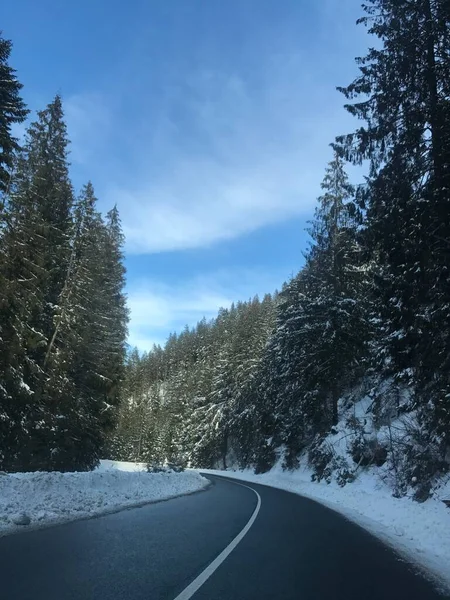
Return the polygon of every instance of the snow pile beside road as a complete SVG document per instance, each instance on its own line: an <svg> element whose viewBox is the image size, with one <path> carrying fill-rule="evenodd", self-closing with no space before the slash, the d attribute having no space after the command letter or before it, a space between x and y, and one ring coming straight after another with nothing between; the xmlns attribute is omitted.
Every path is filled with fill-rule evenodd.
<svg viewBox="0 0 450 600"><path fill-rule="evenodd" d="M72 473L47 472L0 474L0 535L13 532L29 526L33 527L73 520L116 511L122 508L163 500L203 489L208 485L208 481L197 473L191 471L180 473L167 472L159 473L148 473L142 470L133 472L129 464L123 468L118 462L114 466L103 463L100 469L92 472Z"/></svg>
<svg viewBox="0 0 450 600"><path fill-rule="evenodd" d="M377 476L375 470L363 471L354 482L341 487L334 481L328 484L324 482L316 483L311 481L311 471L304 462L296 471L288 472L281 469L281 461L270 472L256 476L251 470L239 471L199 470L202 472L227 476L241 480L263 484L293 492L316 500L337 511L366 529L390 545L409 560L423 567L436 578L450 586L450 509L437 497L420 504L407 497L393 498L391 489ZM443 488L442 495L446 494L448 490Z"/></svg>
<svg viewBox="0 0 450 600"><path fill-rule="evenodd" d="M97 471L103 472L112 470L116 470L128 472L139 472L146 471L146 464L137 462L116 461L108 460L101 460L99 465L96 470Z"/></svg>

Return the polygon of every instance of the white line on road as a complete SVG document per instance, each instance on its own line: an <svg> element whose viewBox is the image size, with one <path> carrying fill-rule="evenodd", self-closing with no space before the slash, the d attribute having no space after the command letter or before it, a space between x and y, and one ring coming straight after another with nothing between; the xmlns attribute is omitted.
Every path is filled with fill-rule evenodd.
<svg viewBox="0 0 450 600"><path fill-rule="evenodd" d="M249 486L232 481L229 482L252 490L257 495L257 505L251 517L245 526L241 531L219 555L173 600L189 600L195 593L217 569L225 560L233 550L240 542L248 532L255 520L259 512L261 505L261 498L258 492Z"/></svg>

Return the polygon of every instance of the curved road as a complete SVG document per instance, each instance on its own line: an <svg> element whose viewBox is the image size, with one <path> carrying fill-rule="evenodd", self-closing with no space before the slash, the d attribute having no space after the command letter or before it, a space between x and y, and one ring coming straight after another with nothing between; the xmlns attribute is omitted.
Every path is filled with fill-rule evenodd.
<svg viewBox="0 0 450 600"><path fill-rule="evenodd" d="M84 521L0 538L0 596L6 600L176 600L291 600L443 600L431 584L371 535L324 506L291 493L251 483L246 487L225 478L208 476L213 485L204 492ZM214 567L233 546L233 539L236 546L213 572Z"/></svg>

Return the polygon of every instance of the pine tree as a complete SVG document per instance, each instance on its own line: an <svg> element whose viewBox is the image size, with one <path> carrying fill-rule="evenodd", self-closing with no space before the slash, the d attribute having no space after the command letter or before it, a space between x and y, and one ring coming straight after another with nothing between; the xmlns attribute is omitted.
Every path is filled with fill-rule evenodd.
<svg viewBox="0 0 450 600"><path fill-rule="evenodd" d="M386 369L415 387L418 393L416 400L427 428L440 436L443 453L449 444L450 404L449 358L450 354L450 290L448 268L450 261L450 142L450 58L449 53L450 8L446 0L372 0L364 7L368 15L361 20L380 41L380 48L371 49L366 57L359 59L361 75L351 84L341 90L349 100L359 99L345 107L365 123L357 132L338 138L338 143L346 157L354 162L369 159L372 173L363 206L367 213L367 241L380 264L376 280L381 319L384 323L383 348Z"/></svg>
<svg viewBox="0 0 450 600"><path fill-rule="evenodd" d="M29 399L29 391L23 384L23 355L20 337L20 328L12 329L11 324L19 303L16 294L18 282L11 274L11 265L4 238L6 229L11 226L10 215L5 206L7 200L6 193L10 191L12 170L19 148L18 142L11 134L11 125L24 122L28 112L20 95L22 86L16 78L14 70L10 67L8 62L12 46L11 42L0 37L0 439L5 441L0 445L0 466L8 453L14 458L16 443L21 433L21 421L23 410ZM17 392L17 398L14 397L13 391Z"/></svg>
<svg viewBox="0 0 450 600"><path fill-rule="evenodd" d="M102 443L101 415L104 383L103 376L97 365L102 358L104 350L98 332L98 323L104 316L100 302L102 292L99 288L104 277L104 266L98 249L105 234L105 226L96 207L97 200L91 182L83 190L75 206L70 255L64 283L58 302L59 310L54 320L53 333L47 348L45 365L53 375L49 380L49 388L58 389L58 378L63 372L66 389L65 394L60 396L58 421L59 427L53 429L55 437L54 445L56 449L51 458L51 468L62 470L84 470L94 466L99 457L99 447Z"/></svg>
<svg viewBox="0 0 450 600"><path fill-rule="evenodd" d="M0 368L3 447L2 467L8 469L37 469L80 470L92 468L99 460L106 434L115 424L121 382L123 377L128 316L124 292L123 237L117 208L109 212L105 223L96 207L96 200L92 184L86 185L75 207L68 173L67 150L68 143L61 101L58 95L29 128L24 149L17 162L17 169L7 197L6 209L8 218L3 237L2 277L6 285L0 308L2 328Z"/></svg>
<svg viewBox="0 0 450 600"><path fill-rule="evenodd" d="M18 461L29 469L43 467L55 450L50 439L55 428L57 416L50 408L58 396L65 393L65 377L63 371L57 376L48 359L48 350L60 308L59 301L65 282L70 254L72 190L68 176L67 147L68 143L60 98L57 96L49 106L38 114L38 120L29 127L23 152L18 160L17 169L6 203L7 225L2 239L3 253L2 269L5 288L1 310L3 356L2 375L5 401L10 405L11 422L15 423L14 432L6 445L20 452L20 459L11 451L8 459L13 466ZM26 437L20 442L20 434Z"/></svg>
<svg viewBox="0 0 450 600"><path fill-rule="evenodd" d="M125 278L126 270L124 264L124 255L123 248L125 240L117 207L115 207L106 215L106 234L102 249L105 277L99 286L102 291L104 313L103 326L105 350L102 362L103 371L109 381L106 390L106 397L111 405L117 405L120 398L119 390L121 381L124 375L125 346L128 329L128 320L129 316L124 289L126 282Z"/></svg>
<svg viewBox="0 0 450 600"><path fill-rule="evenodd" d="M236 309L233 305L230 309L220 309L218 316L215 321L208 351L208 362L206 380L203 372L202 377L204 385L202 390L193 394L193 403L194 411L191 418L190 428L193 428L194 442L191 454L192 463L207 467L212 467L221 461L222 466L226 460L229 432L227 419L230 415L230 406L233 396L231 373L229 361L233 327L236 313Z"/></svg>
<svg viewBox="0 0 450 600"><path fill-rule="evenodd" d="M364 374L370 337L369 316L367 309L367 292L369 282L358 239L358 215L353 202L354 189L349 184L340 158L336 155L328 167L322 186L324 193L318 200L318 205L310 232L313 240L304 269L280 292L275 331L268 345L257 376L255 396L259 399L257 414L259 437L257 456L258 469L265 469L273 463L274 448L281 445L286 446L285 463L289 468L295 466L298 453L313 441L315 434L323 434L338 422L338 398Z"/></svg>
<svg viewBox="0 0 450 600"><path fill-rule="evenodd" d="M134 348L127 357L125 375L122 387L122 400L119 415L116 426L110 437L107 450L109 456L115 460L142 460L142 443L145 415L142 411L145 381L143 374L143 362L147 360L146 356L141 357L138 349Z"/></svg>
<svg viewBox="0 0 450 600"><path fill-rule="evenodd" d="M258 413L260 436L257 453L257 470L266 470L272 466L274 458L274 448L284 445L287 451L285 455L285 464L290 468L296 465L296 456L311 440L317 432L325 431L329 424L329 412L324 404L324 395L318 398L319 392L323 391L325 382L321 377L315 383L310 370L314 373L319 362L310 345L315 336L308 337L310 323L307 314L309 300L309 280L306 269L303 270L287 284L280 293L277 308L277 315L274 333L268 343L258 379L257 396L260 401Z"/></svg>
<svg viewBox="0 0 450 600"><path fill-rule="evenodd" d="M72 341L68 346L72 355L67 361L70 366L69 373L74 386L74 393L78 403L77 412L78 420L71 419L71 423L78 423L74 434L77 468L91 468L98 460L107 434L115 425L120 394L119 390L124 376L125 350L128 316L124 294L123 239L118 211L114 209L108 213L105 224L95 208L96 202L93 186L89 183L83 191L77 211L82 222L78 245L77 269L74 274L77 288L73 297L72 322L68 322L69 336L72 332Z"/></svg>
<svg viewBox="0 0 450 600"><path fill-rule="evenodd" d="M362 259L362 249L358 243L358 213L353 202L354 190L348 181L342 161L336 153L327 169L322 185L324 193L318 200L318 206L310 232L314 242L307 260L308 294L304 308L306 320L305 335L308 328L309 348L313 351L315 367L320 373L318 380L313 384L317 387L321 385L320 380L325 381L329 392L328 410L333 426L338 423L338 400L344 389L348 388L362 373L361 367L367 355L367 344L369 337L367 306L367 268Z"/></svg>
<svg viewBox="0 0 450 600"><path fill-rule="evenodd" d="M20 95L20 92L23 86L16 78L14 69L10 67L8 63L12 47L12 43L8 40L2 38L0 33L0 194L8 189L10 181L14 160L15 153L19 150L18 140L11 135L11 125L18 123L22 123L27 117L28 111ZM2 207L0 203L0 213Z"/></svg>

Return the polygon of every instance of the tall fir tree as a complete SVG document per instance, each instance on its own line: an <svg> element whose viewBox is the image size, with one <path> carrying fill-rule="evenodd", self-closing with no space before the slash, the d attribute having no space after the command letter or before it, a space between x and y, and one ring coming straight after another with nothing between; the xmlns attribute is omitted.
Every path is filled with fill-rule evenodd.
<svg viewBox="0 0 450 600"><path fill-rule="evenodd" d="M113 225L104 223L96 207L97 201L92 184L88 183L83 190L76 205L72 248L65 285L59 301L60 308L52 342L59 348L58 355L60 364L64 365L71 392L61 399L64 410L60 417L60 434L57 451L54 455L54 467L60 469L90 469L98 462L107 431L111 429L115 421L118 394L117 390L121 383L124 356L127 316L123 291L122 238L117 210L115 212Z"/></svg>
<svg viewBox="0 0 450 600"><path fill-rule="evenodd" d="M344 155L354 162L369 160L371 169L367 193L363 197L363 207L367 212L367 240L379 264L376 284L380 317L384 324L382 343L386 370L415 387L417 393L415 401L427 429L439 438L443 454L450 443L450 321L450 283L448 267L450 263L450 101L450 59L449 52L450 9L447 0L372 0L364 7L367 15L361 20L379 40L379 47L371 49L366 57L359 59L360 75L352 84L341 90L349 100L358 100L346 105L348 111L366 123L354 133L338 138L337 143Z"/></svg>
<svg viewBox="0 0 450 600"><path fill-rule="evenodd" d="M362 249L358 241L358 230L361 219L353 201L355 191L348 181L342 159L336 154L328 166L322 183L323 195L319 197L314 219L310 231L313 243L307 259L306 276L309 280L305 306L305 333L309 338L308 346L313 354L318 376L313 385L318 389L323 381L330 397L324 408L328 412L332 424L336 425L338 421L338 400L344 390L362 375L365 364L369 335L367 296L369 281L367 275L367 266L364 262Z"/></svg>
<svg viewBox="0 0 450 600"><path fill-rule="evenodd" d="M11 178L15 155L19 148L18 140L12 134L12 126L23 122L28 115L28 111L24 102L20 94L23 86L16 78L15 71L9 64L9 60L12 47L11 41L4 39L1 34L0 30L0 200L1 202L1 194L7 190L9 186ZM2 205L0 201L0 211L2 210Z"/></svg>
<svg viewBox="0 0 450 600"><path fill-rule="evenodd" d="M27 390L22 387L23 357L20 346L19 331L11 331L10 324L17 308L15 300L15 290L18 283L11 276L8 254L5 245L4 237L9 221L10 214L7 214L6 203L7 195L10 191L13 166L20 148L17 140L12 133L12 126L23 122L29 113L20 94L23 85L16 78L14 69L8 64L12 46L11 42L1 37L0 32L0 416L0 439L5 440L0 446L0 464L2 464L5 455L10 449L9 447L19 435L20 427L20 410L15 410L12 390L19 390L27 397Z"/></svg>
<svg viewBox="0 0 450 600"><path fill-rule="evenodd" d="M2 240L1 276L4 283L0 307L0 396L2 416L0 430L2 442L0 461L3 469L82 470L92 468L99 460L106 434L114 426L119 399L119 390L123 376L128 315L124 293L123 236L117 208L109 212L104 222L97 208L93 187L88 183L75 206L68 170L68 143L61 99L57 96L46 109L39 112L37 121L29 127L24 148L17 160L17 167L6 197L5 209L7 218Z"/></svg>
<svg viewBox="0 0 450 600"><path fill-rule="evenodd" d="M54 430L57 414L49 409L57 396L64 393L65 378L62 372L56 377L47 355L59 309L59 300L65 281L70 253L72 190L68 175L67 149L68 143L61 101L58 96L46 109L38 113L38 119L28 129L23 152L18 161L15 175L6 203L7 225L3 237L3 276L6 283L3 310L4 329L2 342L4 349L3 377L7 385L5 395L13 406L15 432L10 443L22 453L19 460L12 451L9 456L12 464L16 461L27 464L30 469L46 465L54 449L47 436ZM19 431L30 439L31 443L19 442L17 436Z"/></svg>

